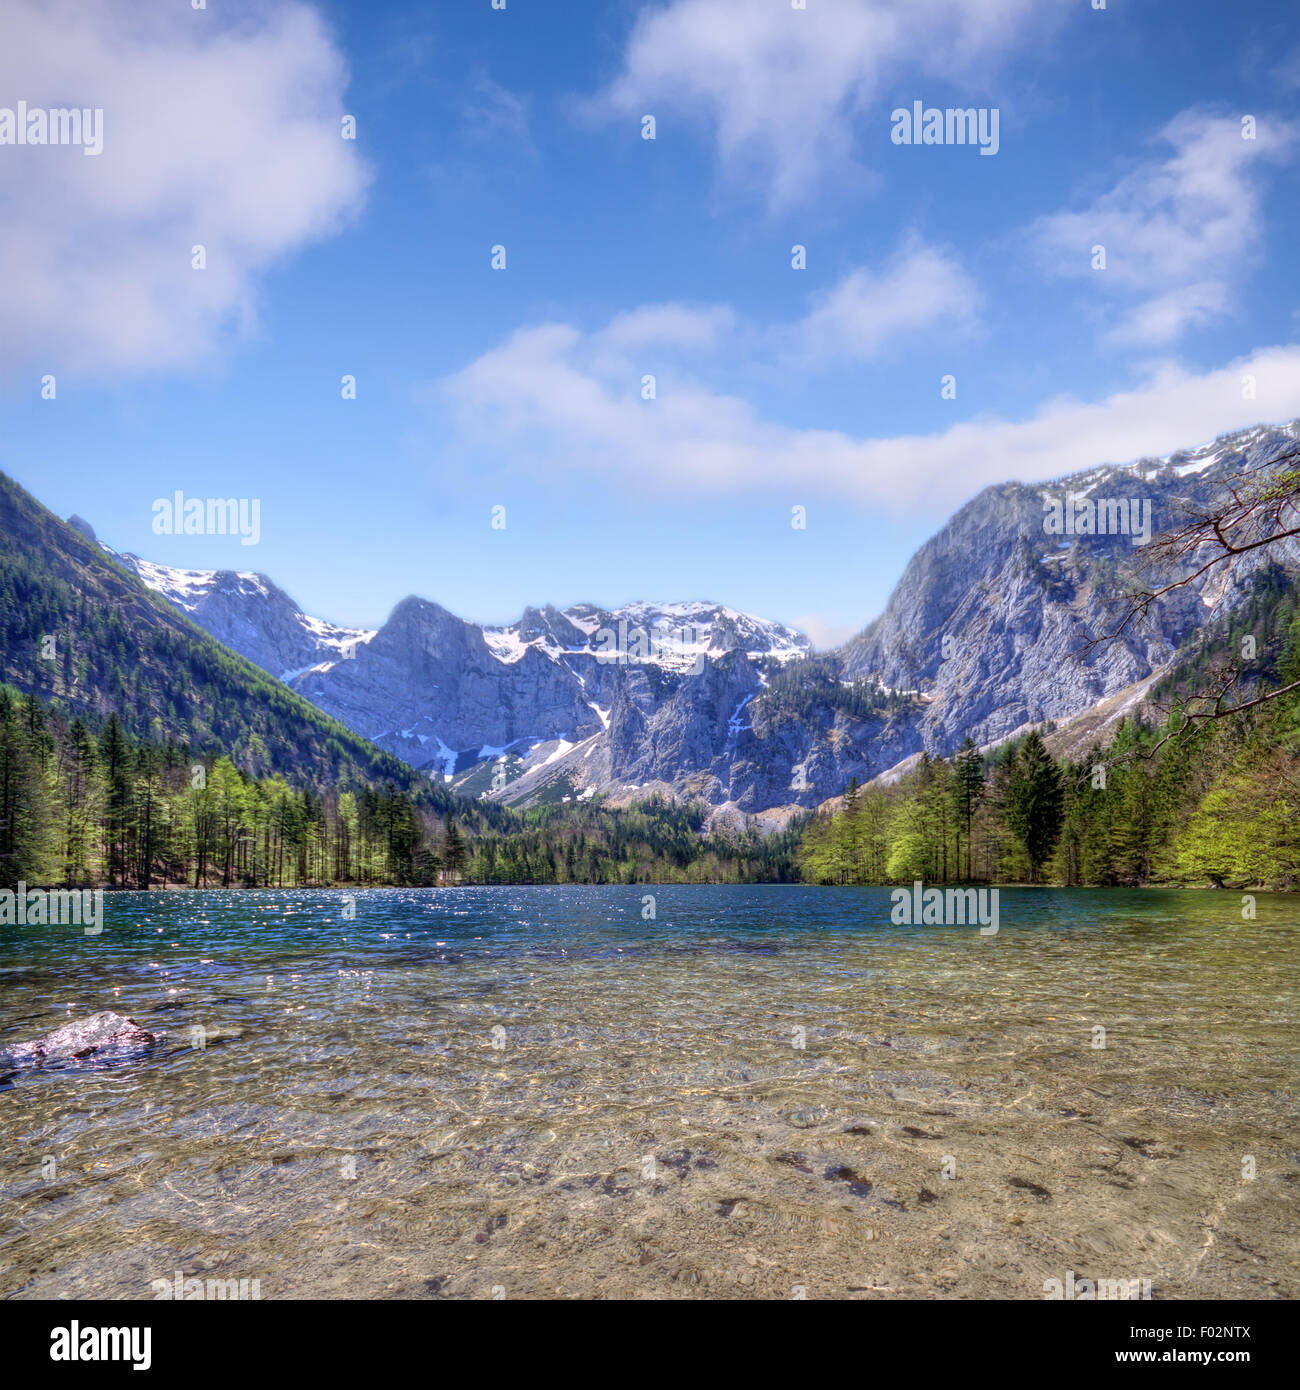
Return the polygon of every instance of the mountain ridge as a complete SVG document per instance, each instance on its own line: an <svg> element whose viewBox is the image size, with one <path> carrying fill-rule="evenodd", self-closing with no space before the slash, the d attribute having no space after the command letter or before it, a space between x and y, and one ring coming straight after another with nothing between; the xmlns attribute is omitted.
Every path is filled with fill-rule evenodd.
<svg viewBox="0 0 1300 1390"><path fill-rule="evenodd" d="M411 769L329 717L238 652L228 648L104 553L89 526L63 523L9 477L0 472L0 679L45 702L58 701L70 711L97 720L116 715L137 734L174 741L200 755L225 753L251 775L283 774L319 788L349 779L368 784L388 780L406 788L419 781Z"/></svg>
<svg viewBox="0 0 1300 1390"><path fill-rule="evenodd" d="M1300 438L1300 423L1259 425L1160 457L1097 466L1044 482L993 484L962 505L911 557L882 612L841 648L818 654L797 630L720 604L693 602L528 607L514 624L480 626L430 600L408 595L378 629L343 628L308 616L272 581L253 572L174 571L131 556L117 557L214 635L248 656L317 706L390 753L471 795L524 804L602 794L616 804L654 793L705 801L721 816L815 807L856 777L864 782L922 751L948 752L967 735L987 746L1026 726L1074 717L1159 673L1201 629L1240 602L1264 557L1246 560L1157 604L1149 625L1100 650L1098 645L1125 608L1120 577L1135 548L1131 534L1052 534L1045 515L1066 496L1074 507L1130 499L1162 531L1185 508L1206 501L1225 478ZM1300 568L1300 551L1292 544L1274 558Z"/></svg>

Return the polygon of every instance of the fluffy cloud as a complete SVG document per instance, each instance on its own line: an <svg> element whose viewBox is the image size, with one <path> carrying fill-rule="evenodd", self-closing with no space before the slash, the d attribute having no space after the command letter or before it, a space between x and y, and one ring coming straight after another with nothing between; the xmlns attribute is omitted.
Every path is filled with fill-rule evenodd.
<svg viewBox="0 0 1300 1390"><path fill-rule="evenodd" d="M831 432L797 432L763 422L744 398L720 394L697 379L714 365L811 369L874 359L910 335L927 330L970 331L980 297L972 280L953 256L910 237L879 274L855 269L819 298L804 318L770 326L743 321L728 307L670 303L644 306L617 316L592 334L565 323L550 323L524 329L432 389L470 448L483 447L485 460L498 453L498 445L523 441L534 458L542 450L555 471L607 470L611 465L634 467L650 478L724 488L758 464L774 474L783 467L818 470L811 461L822 448L834 453L843 437ZM643 399L643 376L655 376L655 399Z"/></svg>
<svg viewBox="0 0 1300 1390"><path fill-rule="evenodd" d="M596 346L605 351L622 354L648 346L671 347L686 351L716 350L735 327L735 317L731 310L722 306L695 308L678 304L645 306L617 316L601 333Z"/></svg>
<svg viewBox="0 0 1300 1390"><path fill-rule="evenodd" d="M1047 267L1058 274L1092 278L1097 289L1117 296L1116 317L1108 327L1115 342L1148 346L1172 343L1183 333L1224 313L1230 308L1233 287L1260 247L1266 165L1286 159L1297 140L1295 124L1259 116L1255 139L1244 139L1241 118L1191 110L1180 113L1159 134L1156 141L1171 152L1142 162L1086 208L1041 218L1030 230L1030 242ZM1105 246L1106 270L1091 269L1092 246Z"/></svg>
<svg viewBox="0 0 1300 1390"><path fill-rule="evenodd" d="M708 125L715 134L718 154L730 174L759 176L774 205L788 204L810 193L831 168L842 170L855 158L855 118L872 109L887 92L896 94L902 74L912 85L927 78L971 81L984 87L1000 57L1032 43L1071 9L1071 0L837 0L816 0L798 11L785 0L673 0L662 8L643 8L626 43L621 71L592 105L595 110L631 119L650 112L660 116L663 139L662 112L676 111ZM884 133L888 118L879 113Z"/></svg>
<svg viewBox="0 0 1300 1390"><path fill-rule="evenodd" d="M794 619L791 625L809 637L815 649L822 651L830 651L841 646L862 631L862 623L835 624L816 614L808 614Z"/></svg>
<svg viewBox="0 0 1300 1390"><path fill-rule="evenodd" d="M670 360L698 360L726 351L732 359L813 369L838 363L875 361L906 338L931 329L964 334L977 328L981 296L976 285L954 254L909 237L878 274L862 267L852 270L815 299L807 315L788 323L766 326L744 322L727 306L695 306L673 303L644 306L617 316L591 339L592 356L610 375L630 373L638 360L645 364L647 348L661 357L669 349Z"/></svg>
<svg viewBox="0 0 1300 1390"><path fill-rule="evenodd" d="M795 325L774 334L788 349L810 361L871 361L905 335L943 325L952 331L967 331L974 326L981 297L973 281L953 255L911 239L878 276L863 268L851 272L820 298L808 316Z"/></svg>
<svg viewBox="0 0 1300 1390"><path fill-rule="evenodd" d="M336 229L363 199L368 176L353 143L339 136L346 76L340 55L315 12L297 3L258 8L225 25L218 14L185 6L143 6L128 0L7 0L0 60L0 91L9 106L103 108L103 152L93 158L72 147L0 147L0 198L6 229L0 244L0 364L45 370L130 372L194 364L255 320L257 277L283 255ZM207 270L191 269L191 246L206 247Z"/></svg>
<svg viewBox="0 0 1300 1390"><path fill-rule="evenodd" d="M549 439L551 464L558 469L604 468L610 460L643 458L652 475L685 445L709 474L718 479L743 466L744 452L773 437L743 399L721 395L693 378L714 363L806 369L874 359L909 335L926 330L970 331L980 297L973 281L953 256L911 237L878 275L857 268L817 299L805 317L771 326L742 321L728 306L657 303L622 313L589 335L566 323L550 323L517 331L508 340L433 389L461 427L466 443L510 440ZM657 394L653 402L642 400L642 377L654 374ZM691 474L696 463L682 455L677 461Z"/></svg>
<svg viewBox="0 0 1300 1390"><path fill-rule="evenodd" d="M683 496L752 495L759 490L791 502L818 493L858 507L920 512L932 510L936 497L953 506L986 485L1012 479L1038 481L1099 464L1166 454L1262 420L1282 421L1300 414L1300 348L1269 348L1209 372L1193 373L1166 364L1133 388L1091 403L1063 397L1047 402L1030 419L969 421L935 433L863 439L835 430L795 429L765 417L747 399L717 392L683 370L659 375L657 399L641 400L639 372L607 347L609 329L587 335L571 325L551 324L522 330L434 388L434 394L452 430L455 453L484 462L525 457L530 477L614 479ZM706 311L662 309L643 318L703 322ZM1253 397L1243 390L1246 377L1253 379Z"/></svg>

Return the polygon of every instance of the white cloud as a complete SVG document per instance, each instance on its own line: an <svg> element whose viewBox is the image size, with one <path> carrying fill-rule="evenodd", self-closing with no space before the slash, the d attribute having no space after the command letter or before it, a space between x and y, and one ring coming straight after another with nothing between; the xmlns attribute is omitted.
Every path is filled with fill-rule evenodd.
<svg viewBox="0 0 1300 1390"><path fill-rule="evenodd" d="M672 367L726 353L729 360L808 368L877 359L913 334L941 328L956 335L974 330L982 295L954 254L909 236L879 273L856 267L814 299L808 314L787 323L767 326L744 321L727 305L649 304L618 315L592 337L587 352L605 376L637 377L661 361ZM539 341L550 342L544 329Z"/></svg>
<svg viewBox="0 0 1300 1390"><path fill-rule="evenodd" d="M513 146L522 154L533 158L536 153L532 137L528 101L497 83L482 70L475 72L467 81L460 103L461 116L469 139L489 144L505 143Z"/></svg>
<svg viewBox="0 0 1300 1390"><path fill-rule="evenodd" d="M815 649L822 651L829 651L841 646L862 631L862 623L834 624L815 614L810 614L794 619L791 625L809 637Z"/></svg>
<svg viewBox="0 0 1300 1390"><path fill-rule="evenodd" d="M874 359L912 333L944 327L958 333L971 329L980 296L972 280L952 256L912 238L905 242L881 274L855 269L819 298L805 317L771 326L742 321L729 307L672 303L643 306L616 316L603 328L588 334L569 324L551 323L523 329L434 388L470 449L482 445L484 465L491 468L500 444L526 440L530 456L549 445L548 463L559 473L627 466L642 469L650 479L673 477L684 483L698 476L705 487L728 487L728 479L748 476L752 461L788 453L791 467L818 469L813 457L821 447L834 452L841 437L829 431L797 433L762 421L744 398L719 394L696 378L712 364L812 368ZM655 377L655 399L643 399L643 377Z"/></svg>
<svg viewBox="0 0 1300 1390"><path fill-rule="evenodd" d="M1244 426L1300 416L1300 347L1267 348L1211 371L1195 373L1161 363L1132 388L1091 403L1063 397L1047 402L1029 419L970 421L933 434L858 438L837 430L795 429L765 417L746 399L712 390L682 370L659 374L657 400L641 400L639 374L603 347L603 333L584 334L572 325L548 324L519 331L461 371L439 382L435 394L452 429L454 453L490 468L517 456L532 478L558 479L569 474L608 486L634 480L637 486L695 499L704 494L751 496L758 490L792 503L816 493L865 508L929 513L938 497L952 507L988 484L1014 479L1041 480L1104 463L1166 454ZM1255 397L1243 399L1243 377L1254 378Z"/></svg>
<svg viewBox="0 0 1300 1390"><path fill-rule="evenodd" d="M801 355L811 360L872 360L907 334L945 324L958 331L972 328L981 298L973 281L954 256L911 239L878 276L860 268L850 273L819 301L806 319L776 334Z"/></svg>
<svg viewBox="0 0 1300 1390"><path fill-rule="evenodd" d="M295 3L259 8L224 28L219 14L183 6L144 6L129 0L6 0L0 83L7 105L103 108L103 153L92 158L70 147L0 147L0 198L6 229L0 244L0 362L7 367L128 372L191 365L255 322L257 276L286 254L336 229L363 199L368 176L352 142L340 138L346 76L341 57L316 12ZM207 270L191 269L191 246L206 247Z"/></svg>
<svg viewBox="0 0 1300 1390"><path fill-rule="evenodd" d="M1263 239L1264 164L1284 160L1296 142L1297 126L1259 115L1255 139L1244 139L1241 118L1188 109L1169 122L1156 138L1173 153L1140 163L1086 209L1041 218L1030 228L1029 241L1048 268L1057 274L1091 278L1096 289L1119 297L1118 317L1109 323L1109 337L1120 344L1161 345L1229 311L1233 288L1252 261ZM1105 246L1106 269L1093 270L1091 261L1093 245Z"/></svg>
<svg viewBox="0 0 1300 1390"><path fill-rule="evenodd" d="M774 205L788 204L812 192L828 171L852 165L855 153L855 119L869 113L880 122L880 144L888 130L887 113L873 109L887 94L897 96L902 82L907 100L925 99L924 80L963 81L984 89L1003 55L1031 44L1072 8L1072 0L845 0L812 0L805 10L796 10L786 0L673 0L667 6L642 9L626 43L621 72L591 106L596 111L632 119L655 113L660 140L673 138L673 123L663 118L670 111L707 124L715 133L718 156L731 175L758 175Z"/></svg>
<svg viewBox="0 0 1300 1390"><path fill-rule="evenodd" d="M602 331L599 345L611 351L624 352L651 345L689 350L709 350L717 347L723 337L735 328L735 315L724 306L692 307L679 304L664 304L644 307L619 315Z"/></svg>

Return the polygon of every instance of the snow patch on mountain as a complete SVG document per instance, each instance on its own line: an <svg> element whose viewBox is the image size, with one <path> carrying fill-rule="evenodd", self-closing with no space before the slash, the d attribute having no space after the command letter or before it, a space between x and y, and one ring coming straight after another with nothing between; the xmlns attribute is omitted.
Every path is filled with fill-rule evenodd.
<svg viewBox="0 0 1300 1390"><path fill-rule="evenodd" d="M1300 426L1246 431L1156 459L1096 467L1048 483L985 488L916 552L882 616L849 643L799 669L812 644L796 629L709 601L528 607L516 622L488 627L466 621L428 599L404 598L378 632L341 628L307 616L265 576L243 572L179 570L119 555L143 581L225 644L282 678L304 697L412 766L495 800L524 805L599 794L615 805L653 792L707 802L741 824L783 808L812 806L925 750L949 754L967 734L987 744L1029 724L1070 718L1160 669L1209 620L1238 603L1249 587L1250 566L1176 592L1142 633L1095 651L1089 641L1113 629L1121 600L1113 576L1133 552L1127 537L1078 536L1053 542L1045 533L1043 503L1062 494L1150 498L1157 533L1241 468L1266 464ZM508 765L506 786L484 765L488 758ZM1279 557L1300 571L1300 546Z"/></svg>
<svg viewBox="0 0 1300 1390"><path fill-rule="evenodd" d="M354 659L358 650L375 639L375 630L342 627L304 613L292 599L265 576L255 572L186 569L157 564L130 553L119 553L100 543L112 558L135 573L145 585L184 612L207 631L287 684L309 673L326 673L336 661Z"/></svg>
<svg viewBox="0 0 1300 1390"><path fill-rule="evenodd" d="M529 647L520 637L517 628L505 628L503 629L483 629L483 638L492 654L498 661L508 665L513 664L522 659Z"/></svg>
<svg viewBox="0 0 1300 1390"><path fill-rule="evenodd" d="M555 663L567 664L563 658L610 651L626 640L630 646L634 632L646 633L646 654L636 660L674 670L689 670L701 657L717 661L733 651L743 651L750 660L771 659L783 661L806 655L810 649L809 638L791 627L703 600L665 603L639 602L608 610L584 603L565 609L530 610L515 624L481 629L483 639L494 658L505 665L517 665L531 648ZM585 685L586 677L569 667L576 680Z"/></svg>

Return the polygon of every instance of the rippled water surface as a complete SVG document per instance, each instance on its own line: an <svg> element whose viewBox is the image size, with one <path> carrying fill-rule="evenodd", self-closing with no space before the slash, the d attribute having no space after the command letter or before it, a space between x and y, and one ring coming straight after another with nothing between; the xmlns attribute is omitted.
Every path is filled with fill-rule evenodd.
<svg viewBox="0 0 1300 1390"><path fill-rule="evenodd" d="M520 888L357 892L351 921L340 893L295 891L108 894L105 931L0 927L0 1049L105 1008L167 1035L145 1055L113 1064L18 1069L0 1092L0 1297L150 1297L157 1278L257 1279L261 1297L964 1297L1041 1298L1048 1278L1150 1279L1152 1297L1298 1297L1297 968L1300 902L1259 894L1257 919L1243 922L1237 894L1003 890L1000 931L890 925L888 890L696 887Z"/></svg>

